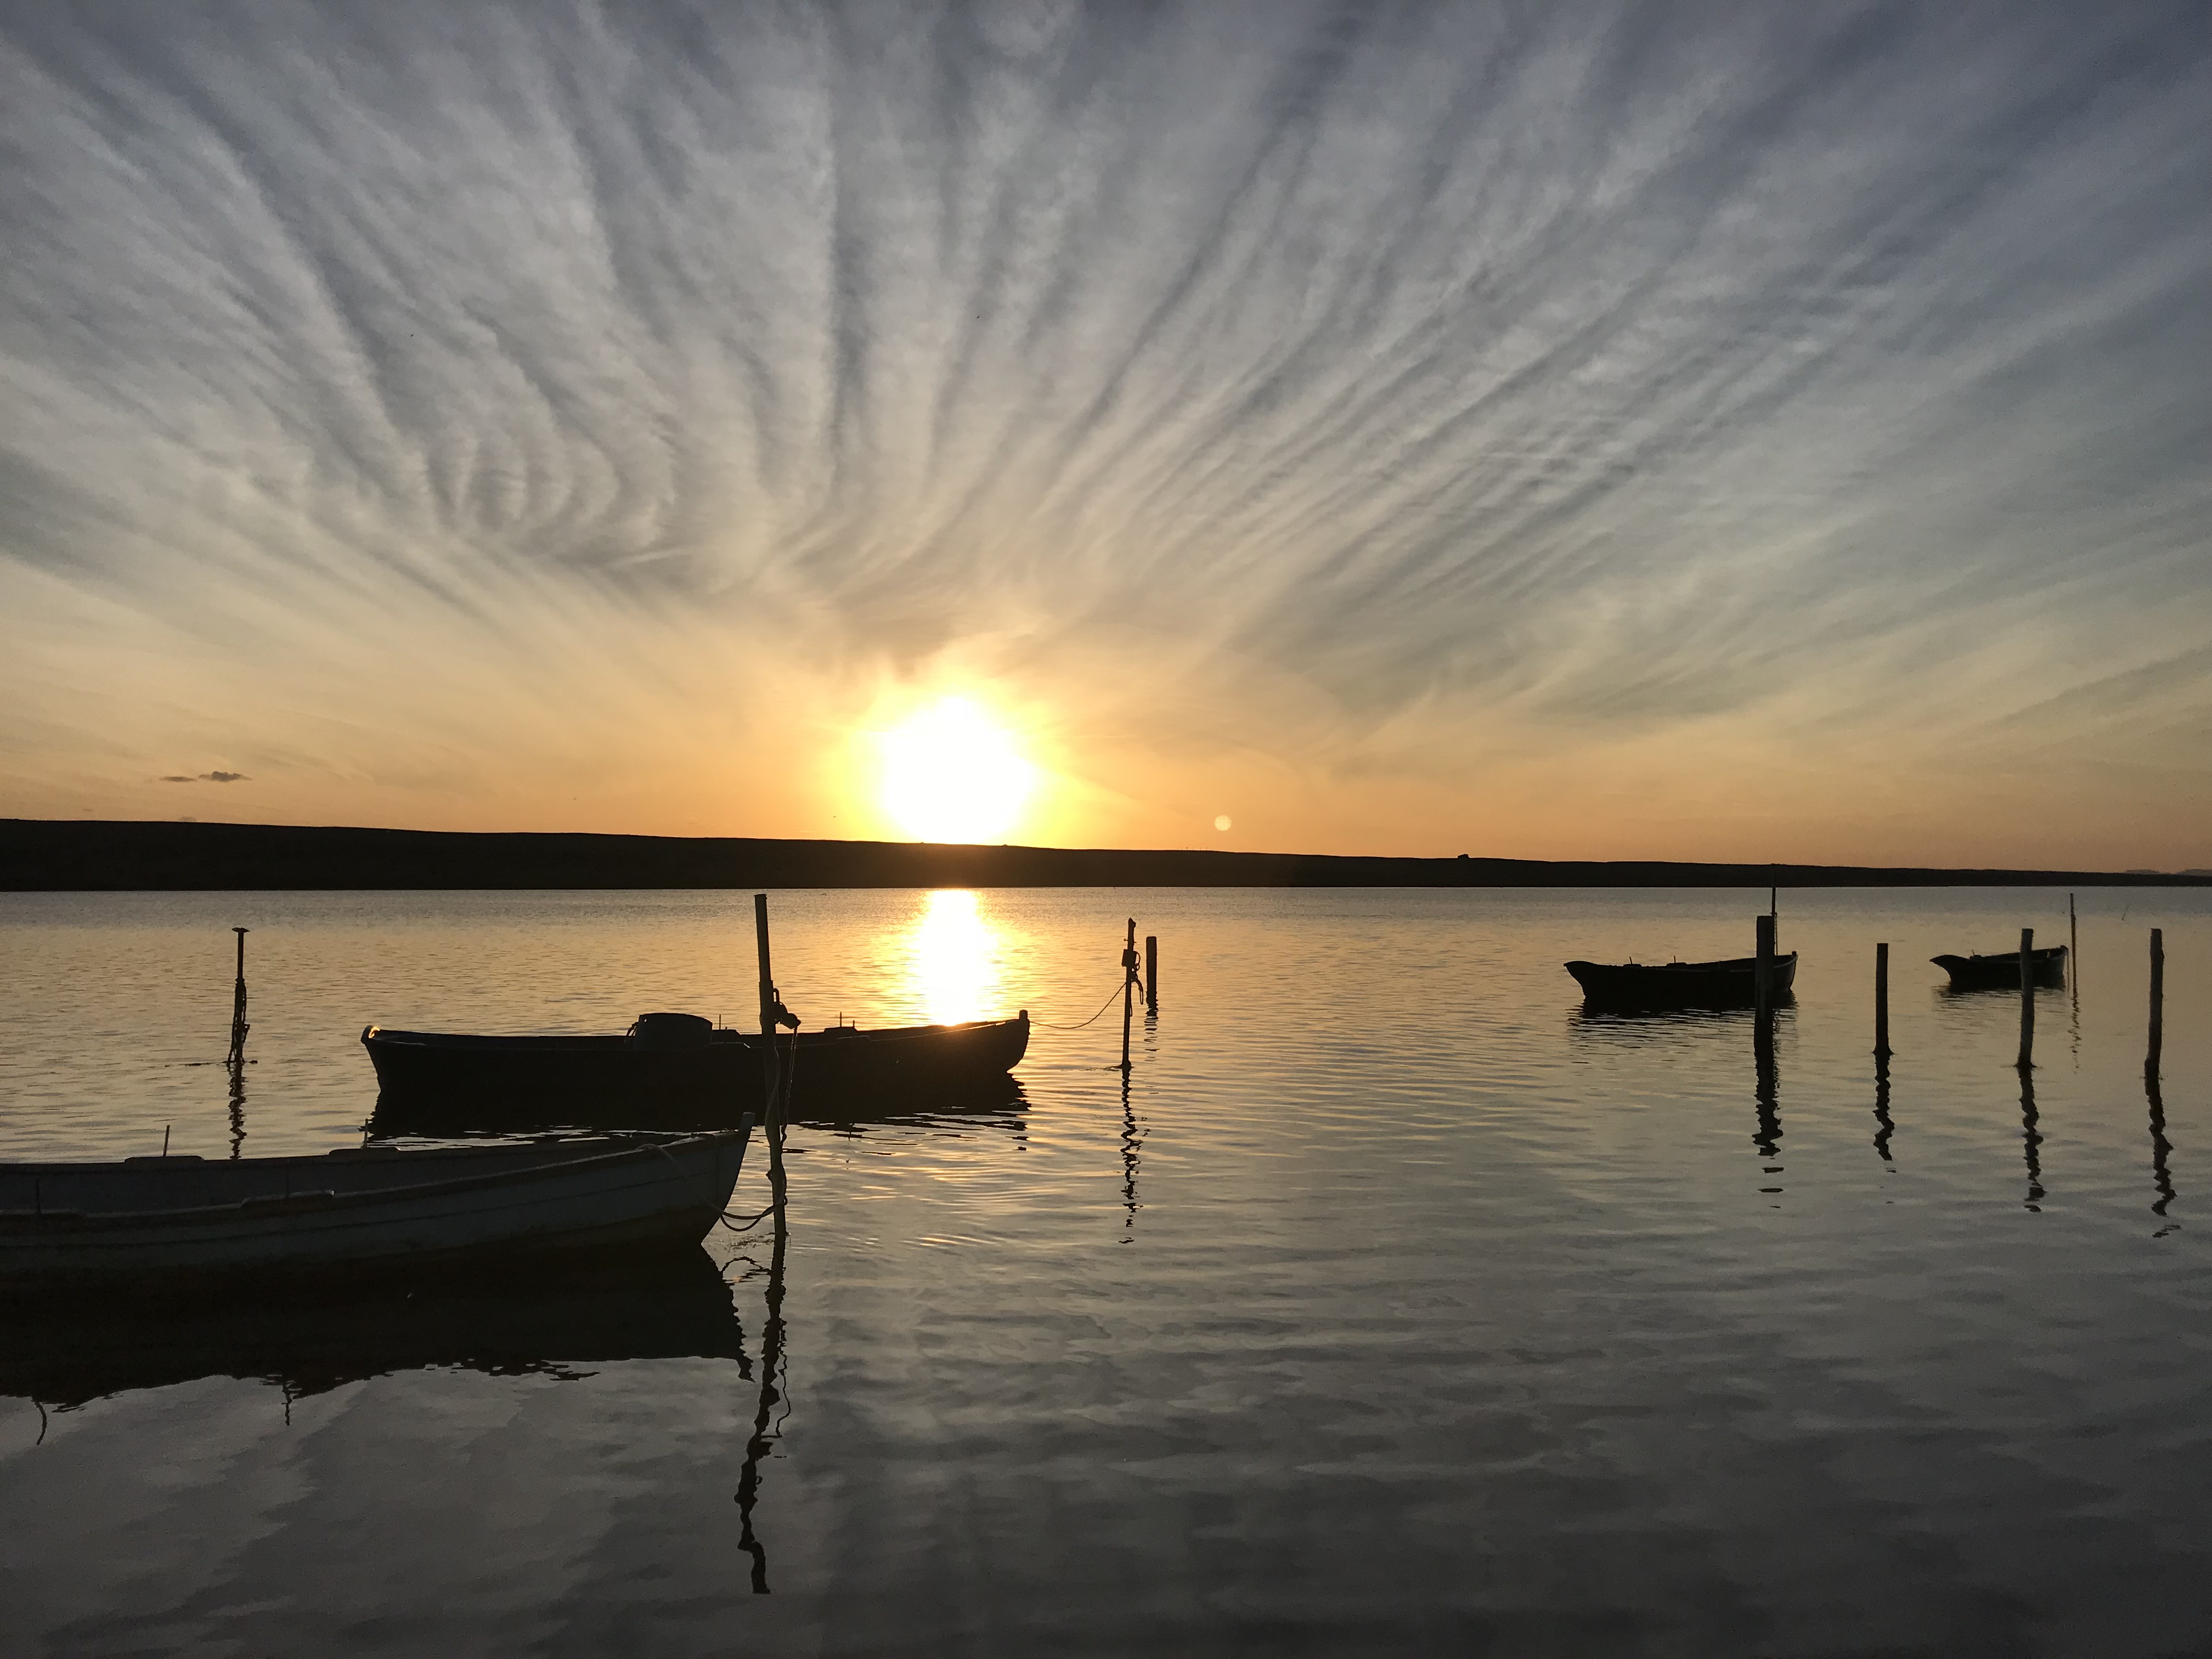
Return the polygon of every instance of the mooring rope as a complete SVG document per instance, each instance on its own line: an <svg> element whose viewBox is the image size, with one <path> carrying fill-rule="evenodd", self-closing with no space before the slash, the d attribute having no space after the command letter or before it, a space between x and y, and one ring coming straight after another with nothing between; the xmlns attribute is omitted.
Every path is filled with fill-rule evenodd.
<svg viewBox="0 0 2212 1659"><path fill-rule="evenodd" d="M1115 997L1121 994L1127 981L1117 983L1104 1003L1095 1013L1085 1021L1071 1024L1062 1024L1031 1019L1032 1024L1044 1030L1073 1030L1084 1029L1103 1015L1111 1006Z"/></svg>

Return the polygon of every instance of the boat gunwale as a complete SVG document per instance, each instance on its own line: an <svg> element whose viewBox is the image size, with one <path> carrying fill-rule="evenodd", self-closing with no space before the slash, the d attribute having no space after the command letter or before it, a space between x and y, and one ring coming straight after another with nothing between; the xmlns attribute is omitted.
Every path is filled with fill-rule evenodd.
<svg viewBox="0 0 2212 1659"><path fill-rule="evenodd" d="M625 1033L526 1033L496 1034L422 1031L372 1025L362 1028L361 1043L441 1051L647 1054L668 1055L696 1054L704 1049L757 1045L762 1034L726 1027L714 1028L707 1042L689 1048L639 1048ZM1017 1017L895 1028L863 1028L836 1024L778 1038L808 1044L861 1041L872 1045L1028 1027L1025 1010Z"/></svg>

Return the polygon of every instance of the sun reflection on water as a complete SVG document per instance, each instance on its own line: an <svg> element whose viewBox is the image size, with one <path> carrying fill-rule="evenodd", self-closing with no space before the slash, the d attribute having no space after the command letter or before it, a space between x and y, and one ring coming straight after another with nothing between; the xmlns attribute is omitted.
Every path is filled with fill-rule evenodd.
<svg viewBox="0 0 2212 1659"><path fill-rule="evenodd" d="M981 917L975 893L957 889L930 891L921 916L909 936L909 977L931 1023L949 1024L1000 1016L1004 1011L996 1007L1002 976L1000 942L997 931Z"/></svg>

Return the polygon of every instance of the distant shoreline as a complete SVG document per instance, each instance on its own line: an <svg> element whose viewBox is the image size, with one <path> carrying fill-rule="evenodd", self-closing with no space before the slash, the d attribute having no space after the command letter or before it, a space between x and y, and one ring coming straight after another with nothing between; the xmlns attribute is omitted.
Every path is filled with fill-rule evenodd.
<svg viewBox="0 0 2212 1659"><path fill-rule="evenodd" d="M1174 850L1115 850L747 838L687 838L561 833L462 832L176 822L0 819L0 891L742 889L996 887L1806 887L2002 885L2209 886L2212 878L2165 873L1766 864L1419 858Z"/></svg>

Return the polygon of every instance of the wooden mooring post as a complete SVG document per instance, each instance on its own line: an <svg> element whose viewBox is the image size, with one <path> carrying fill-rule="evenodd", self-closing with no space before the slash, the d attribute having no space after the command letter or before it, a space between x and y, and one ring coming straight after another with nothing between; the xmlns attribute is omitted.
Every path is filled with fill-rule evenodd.
<svg viewBox="0 0 2212 1659"><path fill-rule="evenodd" d="M2146 1078L2155 1081L2160 1075L2162 1043L2162 1022L2164 957L2161 929L2150 929L2150 979L2148 1022L2148 1043L2145 1066Z"/></svg>
<svg viewBox="0 0 2212 1659"><path fill-rule="evenodd" d="M2033 969L2033 929L2022 928L2020 946L2021 1020L2020 1046L2015 1067L2024 1073L2032 1069L2034 1032Z"/></svg>
<svg viewBox="0 0 2212 1659"><path fill-rule="evenodd" d="M1145 939L1144 962L1146 1006L1148 1016L1156 1018L1158 1013L1158 936L1147 935Z"/></svg>
<svg viewBox="0 0 2212 1659"><path fill-rule="evenodd" d="M773 979L767 894L754 895L758 977L758 1017L763 1050L762 1063L763 1086L762 1122L763 1136L768 1144L772 1188L780 1200L783 1177L782 1149L782 1118L779 1099L780 1069L777 1055L777 996Z"/></svg>
<svg viewBox="0 0 2212 1659"><path fill-rule="evenodd" d="M1879 1058L1886 1060L1893 1052L1889 1043L1888 984L1889 945L1881 941L1875 947L1875 1038L1874 1054Z"/></svg>
<svg viewBox="0 0 2212 1659"><path fill-rule="evenodd" d="M1776 954L1776 917L1771 911L1755 918L1754 1012L1762 1022L1771 1013L1775 1002L1772 984L1773 964Z"/></svg>
<svg viewBox="0 0 2212 1659"><path fill-rule="evenodd" d="M247 988L244 972L244 952L246 934L251 930L243 927L234 927L232 930L236 936L236 975L234 982L234 1012L226 1063L236 1068L244 1063L244 1048L250 1026L247 1018Z"/></svg>
<svg viewBox="0 0 2212 1659"><path fill-rule="evenodd" d="M1135 946L1134 922L1132 917L1127 921L1127 929L1121 959L1124 974L1123 987L1123 1012L1121 1068L1126 1074L1131 1068L1131 1031L1139 959Z"/></svg>

